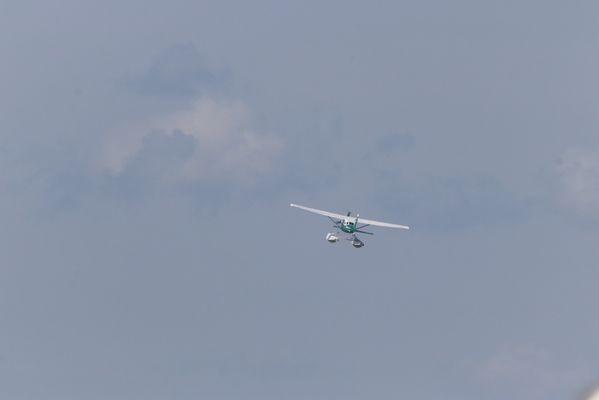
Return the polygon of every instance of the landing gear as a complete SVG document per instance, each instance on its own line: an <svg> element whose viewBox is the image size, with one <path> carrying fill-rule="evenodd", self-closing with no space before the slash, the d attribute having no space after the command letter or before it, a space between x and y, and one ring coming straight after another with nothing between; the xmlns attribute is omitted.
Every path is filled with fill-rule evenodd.
<svg viewBox="0 0 599 400"><path fill-rule="evenodd" d="M364 246L365 244L355 236L354 236L352 240L352 245L356 248L360 248Z"/></svg>
<svg viewBox="0 0 599 400"><path fill-rule="evenodd" d="M350 234L352 235L347 235L346 240L351 241L352 246L355 248L359 248L364 247L365 243L360 240L355 234ZM326 237L325 237L328 242L332 244L336 243L340 240L340 236L344 234L344 233L339 231L335 233L327 233Z"/></svg>
<svg viewBox="0 0 599 400"><path fill-rule="evenodd" d="M335 243L339 241L339 237L336 235L332 233L327 233L326 238L326 240L330 243Z"/></svg>

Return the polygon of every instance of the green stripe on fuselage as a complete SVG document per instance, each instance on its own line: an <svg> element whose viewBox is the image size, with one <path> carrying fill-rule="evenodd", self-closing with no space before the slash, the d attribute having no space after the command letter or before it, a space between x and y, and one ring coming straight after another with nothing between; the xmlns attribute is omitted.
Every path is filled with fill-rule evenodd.
<svg viewBox="0 0 599 400"><path fill-rule="evenodd" d="M349 234L356 232L357 228L356 224L353 222L343 222L340 227L342 231L346 233L351 233Z"/></svg>

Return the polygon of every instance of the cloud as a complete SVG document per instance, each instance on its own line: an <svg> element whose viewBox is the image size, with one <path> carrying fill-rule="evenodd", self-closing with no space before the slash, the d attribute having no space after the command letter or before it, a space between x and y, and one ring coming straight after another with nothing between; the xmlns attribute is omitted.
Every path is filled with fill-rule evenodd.
<svg viewBox="0 0 599 400"><path fill-rule="evenodd" d="M520 397L530 399L542 399L551 398L559 393L571 393L587 384L592 375L590 371L586 366L567 364L545 349L534 346L514 346L503 348L483 363L476 373L478 380L486 386L491 386L503 391L512 393L510 397Z"/></svg>
<svg viewBox="0 0 599 400"><path fill-rule="evenodd" d="M593 391L587 396L585 396L585 400L599 400L599 389L597 389Z"/></svg>
<svg viewBox="0 0 599 400"><path fill-rule="evenodd" d="M410 223L423 229L446 231L491 225L500 225L517 222L525 218L528 214L528 207L525 201L519 198L507 189L495 178L486 176L470 177L431 177L415 183L406 182L393 176L386 176L379 183L380 187L377 191L376 200L385 207L396 212L400 212L405 220L405 215L410 215Z"/></svg>
<svg viewBox="0 0 599 400"><path fill-rule="evenodd" d="M270 134L259 132L250 125L250 113L245 105L236 101L220 101L204 96L185 109L125 124L114 129L108 133L95 161L96 170L118 176L134 173L172 182L181 182L222 181L246 185L250 185L273 168L274 162L282 147L281 140Z"/></svg>
<svg viewBox="0 0 599 400"><path fill-rule="evenodd" d="M170 47L158 54L148 68L143 72L131 74L124 79L125 86L137 93L142 95L159 96L197 96L200 92L216 88L224 83L226 74L222 69L215 66L209 66L196 47L191 44L179 44Z"/></svg>
<svg viewBox="0 0 599 400"><path fill-rule="evenodd" d="M599 151L592 150L570 149L563 154L560 159L557 166L557 171L559 186L559 200L562 205L573 210L582 215L599 218Z"/></svg>
<svg viewBox="0 0 599 400"><path fill-rule="evenodd" d="M416 141L415 137L410 134L389 134L381 137L376 141L375 150L378 153L388 154L398 150L405 151L413 149L415 145Z"/></svg>

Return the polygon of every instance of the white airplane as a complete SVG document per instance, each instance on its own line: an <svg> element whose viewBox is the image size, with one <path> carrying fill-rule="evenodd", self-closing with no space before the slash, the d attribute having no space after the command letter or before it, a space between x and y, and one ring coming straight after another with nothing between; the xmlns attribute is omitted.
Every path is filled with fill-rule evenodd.
<svg viewBox="0 0 599 400"><path fill-rule="evenodd" d="M335 243L339 241L340 234L347 234L347 240L352 240L352 245L356 248L360 248L364 246L364 242L357 237L357 233L372 235L374 233L363 231L362 229L369 226L377 226L410 230L409 226L394 224L359 218L359 213L354 217L351 216L351 211L344 215L298 205L292 203L290 206L310 212L328 217L333 223L338 232L334 233L328 233L326 236L326 240L331 243ZM358 225L358 221L359 219L362 225Z"/></svg>

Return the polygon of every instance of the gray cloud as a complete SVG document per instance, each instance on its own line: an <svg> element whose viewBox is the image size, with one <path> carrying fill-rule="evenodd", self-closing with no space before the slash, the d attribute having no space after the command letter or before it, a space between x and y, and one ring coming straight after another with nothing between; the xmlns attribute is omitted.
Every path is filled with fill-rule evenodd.
<svg viewBox="0 0 599 400"><path fill-rule="evenodd" d="M572 149L567 151L561 156L557 166L557 174L559 186L559 202L564 206L572 210L582 216L590 217L594 219L599 219L599 152L588 149Z"/></svg>
<svg viewBox="0 0 599 400"><path fill-rule="evenodd" d="M599 398L599 389L595 389L595 390L590 391L582 398L585 400L595 400Z"/></svg>
<svg viewBox="0 0 599 400"><path fill-rule="evenodd" d="M391 134L380 137L376 142L376 152L380 153L385 154L396 151L406 151L411 149L416 145L416 140L414 136L410 134Z"/></svg>
<svg viewBox="0 0 599 400"><path fill-rule="evenodd" d="M160 176L174 180L191 182L201 180L221 180L250 185L261 175L269 171L282 145L281 141L273 135L257 132L251 127L249 112L246 106L239 102L218 101L208 97L202 97L191 106L165 115L151 116L144 120L125 124L107 133L105 142L95 162L95 167L100 171L106 171L117 176L124 173L130 167L138 169L144 167L155 169L160 166L167 168ZM176 165L166 165L163 160L156 160L156 164L151 164L147 160L140 164L138 158L161 157L159 150L147 154L148 145L157 146L153 139L147 140L148 136L156 139L154 132L160 132L162 137L172 135L179 141L185 140L189 147L181 145L178 154L185 154L184 159L177 160ZM167 155L170 150L165 148Z"/></svg>
<svg viewBox="0 0 599 400"><path fill-rule="evenodd" d="M451 231L475 227L491 227L523 222L529 217L529 204L525 199L521 199L515 194L506 189L499 181L491 177L432 177L415 184L395 178L391 175L381 179L377 186L375 198L389 212L399 213L403 216L409 216L411 222L417 229Z"/></svg>
<svg viewBox="0 0 599 400"><path fill-rule="evenodd" d="M132 73L127 77L123 79L123 84L130 89L139 94L144 95L163 97L189 97L201 95L218 89L226 82L226 74L222 68L208 65L205 59L192 43L180 44L169 47L158 54L146 70L138 73Z"/></svg>
<svg viewBox="0 0 599 400"><path fill-rule="evenodd" d="M194 137L175 130L174 134L169 135L159 132L150 133L143 138L142 146L138 151L128 162L121 174L114 180L125 193L137 194L147 194L176 184L181 170L193 155L198 144Z"/></svg>
<svg viewBox="0 0 599 400"><path fill-rule="evenodd" d="M536 346L522 346L518 347L504 348L485 362L475 373L488 390L502 390L505 396L510 397L516 396L532 400L536 399L540 400L560 394L567 397L569 393L574 393L591 382L594 377L592 370L586 365L564 365L564 361L557 358L551 352Z"/></svg>

